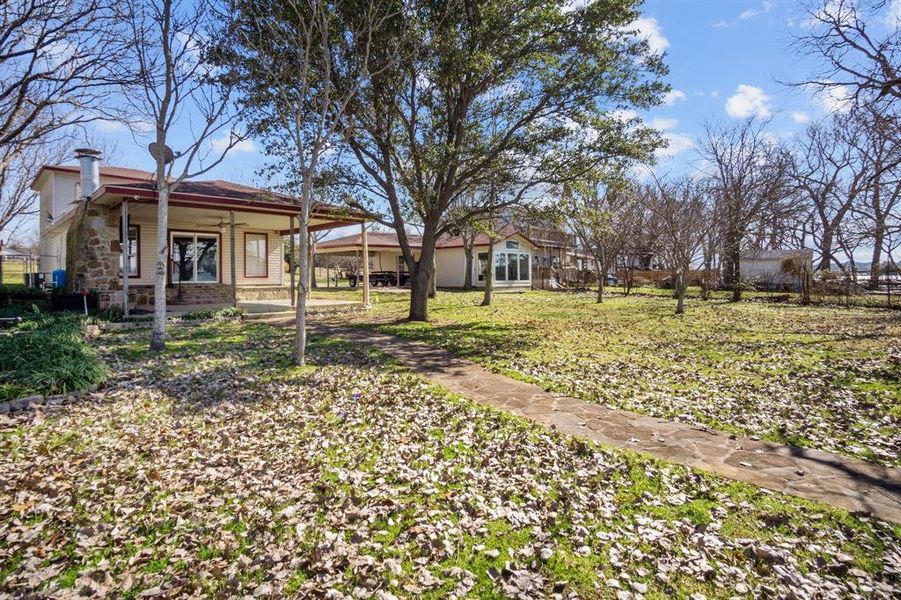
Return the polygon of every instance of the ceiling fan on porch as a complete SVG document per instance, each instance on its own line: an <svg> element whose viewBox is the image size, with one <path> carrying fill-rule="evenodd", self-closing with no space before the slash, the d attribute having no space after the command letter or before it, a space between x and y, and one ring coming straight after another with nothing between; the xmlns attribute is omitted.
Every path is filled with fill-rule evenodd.
<svg viewBox="0 0 901 600"><path fill-rule="evenodd" d="M197 226L202 227L216 227L221 231L225 231L229 226L229 222L227 219L220 217L218 222L204 223L198 223ZM236 227L248 226L250 224L246 222L235 222Z"/></svg>

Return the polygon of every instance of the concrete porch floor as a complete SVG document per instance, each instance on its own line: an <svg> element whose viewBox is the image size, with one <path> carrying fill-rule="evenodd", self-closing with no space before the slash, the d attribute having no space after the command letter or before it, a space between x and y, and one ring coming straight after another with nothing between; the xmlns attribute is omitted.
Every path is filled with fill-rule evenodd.
<svg viewBox="0 0 901 600"><path fill-rule="evenodd" d="M290 305L290 299L273 299L269 300L240 301L236 304L248 314L292 313L294 309ZM309 298L307 302L307 312L313 312L335 310L343 310L362 307L362 303L358 301L333 299L323 299ZM167 314L176 315L205 310L216 310L229 307L230 303L213 303L209 304L167 304Z"/></svg>

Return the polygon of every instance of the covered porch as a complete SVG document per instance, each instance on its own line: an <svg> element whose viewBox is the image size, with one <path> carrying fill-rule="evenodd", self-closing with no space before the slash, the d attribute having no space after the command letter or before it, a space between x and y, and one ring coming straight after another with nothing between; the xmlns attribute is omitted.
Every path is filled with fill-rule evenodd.
<svg viewBox="0 0 901 600"><path fill-rule="evenodd" d="M289 256L296 253L300 210L293 198L265 193L229 183L218 188L205 181L202 191L184 182L170 198L166 237L168 249L167 272L167 305L175 312L244 305L251 312L279 312L292 306L301 274ZM152 307L157 258L158 235L156 191L130 186L104 186L93 202L105 209L108 227L111 231L110 248L113 252L118 286L111 286L101 304L121 307L124 313ZM366 236L364 215L333 206L318 204L313 207L309 222L310 233L342 227L360 226L361 235ZM122 265L128 265L128 277L122 277Z"/></svg>

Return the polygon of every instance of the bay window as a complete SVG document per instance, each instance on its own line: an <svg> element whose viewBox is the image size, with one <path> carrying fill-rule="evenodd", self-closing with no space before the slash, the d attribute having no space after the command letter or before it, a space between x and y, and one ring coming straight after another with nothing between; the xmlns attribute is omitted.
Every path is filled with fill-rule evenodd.
<svg viewBox="0 0 901 600"><path fill-rule="evenodd" d="M218 234L196 233L178 233L171 234L171 243L172 279L173 283L217 283L219 279L219 256L218 252L219 238Z"/></svg>
<svg viewBox="0 0 901 600"><path fill-rule="evenodd" d="M530 254L523 252L510 252L501 250L494 253L494 280L503 282L530 281ZM488 264L488 252L478 253L476 268L477 281L485 281L485 274Z"/></svg>

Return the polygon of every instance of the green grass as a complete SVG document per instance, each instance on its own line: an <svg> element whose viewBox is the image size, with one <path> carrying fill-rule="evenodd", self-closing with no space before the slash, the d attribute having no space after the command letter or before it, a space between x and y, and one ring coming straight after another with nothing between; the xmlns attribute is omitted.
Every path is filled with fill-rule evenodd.
<svg viewBox="0 0 901 600"><path fill-rule="evenodd" d="M505 596L493 579L509 565L541 575L547 596L556 582L581 597L607 597L606 581L624 574L649 586L648 598L731 595L729 569L746 573L748 585L781 585L765 565L753 565L741 551L743 539L784 548L800 572L833 562L831 553L841 549L868 578L889 583L884 557L898 548L901 528L820 504L771 493L643 456L563 436L522 419L471 402L422 381L385 355L333 338L313 337L309 349L310 365L302 370L289 365L291 330L224 322L172 330L168 349L161 357L146 353L147 332L120 332L101 337L102 356L127 376L128 385L105 389L103 409L74 404L36 424L25 420L0 434L0 465L10 476L9 491L26 490L34 502L12 510L13 501L0 504L0 525L15 534L0 542L1 576L21 587L30 570L57 564L59 573L39 590L47 596L71 586L100 565L112 577L112 595L131 595L177 583L181 592L217 596L253 594L262 581L270 583L272 595L316 595L316 580L342 574L331 586L348 594L369 580L401 597L447 597L461 580L446 573L459 568L475 578L466 597L497 598ZM702 552L726 583L675 574L667 585L655 580L657 560L688 561L693 552ZM455 527L450 555L429 541ZM442 581L434 587L414 592L424 569ZM726 548L710 553L696 535L705 531ZM645 528L665 533L667 547L640 538ZM547 560L520 554L531 546L553 550ZM610 562L613 548L621 548L621 565ZM22 592L0 581L0 591ZM396 560L397 575L385 565Z"/></svg>
<svg viewBox="0 0 901 600"><path fill-rule="evenodd" d="M659 296L610 296L603 304L595 304L593 295L544 292L496 295L491 307L480 307L481 293L440 292L430 304L430 323L405 322L408 298L390 294L375 294L372 311L358 318L359 325L439 345L500 373L595 402L668 418L688 418L724 430L901 465L901 364L894 360L901 342L901 313L895 311L786 304L689 300L685 315L674 315L674 300Z"/></svg>
<svg viewBox="0 0 901 600"><path fill-rule="evenodd" d="M104 380L108 374L108 370L96 353L84 339L84 329L85 319L79 314L35 314L14 328L12 332L0 338L0 400L10 399L36 393L57 394L84 390Z"/></svg>

